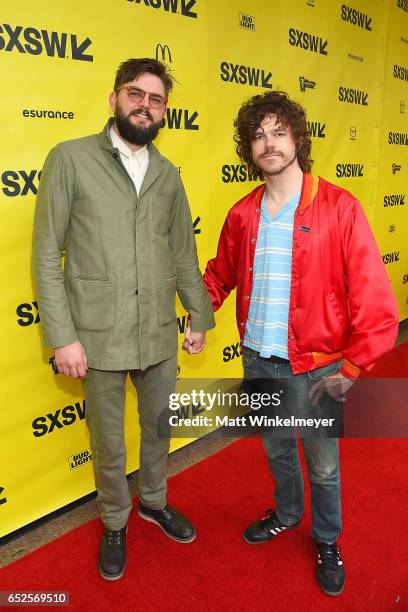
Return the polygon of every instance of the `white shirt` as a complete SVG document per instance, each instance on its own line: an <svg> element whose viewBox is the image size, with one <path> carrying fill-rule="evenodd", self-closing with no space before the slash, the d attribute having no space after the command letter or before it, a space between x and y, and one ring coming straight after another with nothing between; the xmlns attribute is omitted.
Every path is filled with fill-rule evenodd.
<svg viewBox="0 0 408 612"><path fill-rule="evenodd" d="M113 146L119 150L120 154L121 160L134 184L138 196L148 167L149 161L149 153L146 145L139 149L133 152L121 138L116 133L112 125L110 129L110 134Z"/></svg>

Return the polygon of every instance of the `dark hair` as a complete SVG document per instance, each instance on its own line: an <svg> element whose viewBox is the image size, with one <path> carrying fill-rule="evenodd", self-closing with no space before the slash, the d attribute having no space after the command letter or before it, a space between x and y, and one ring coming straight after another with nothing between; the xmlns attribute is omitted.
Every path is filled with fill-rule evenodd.
<svg viewBox="0 0 408 612"><path fill-rule="evenodd" d="M174 78L170 73L168 68L164 63L152 58L132 58L121 63L117 71L113 90L118 91L121 86L132 81L142 73L150 73L159 77L164 85L166 96L170 93L173 87Z"/></svg>
<svg viewBox="0 0 408 612"><path fill-rule="evenodd" d="M241 160L247 164L250 175L263 179L262 171L254 163L252 158L251 143L255 133L267 114L276 114L278 122L290 127L296 146L298 164L303 172L310 172L313 162L310 157L311 151L311 141L307 126L305 110L298 104L290 99L286 93L273 91L254 96L242 105L234 122L235 131L234 138L236 145L236 151Z"/></svg>

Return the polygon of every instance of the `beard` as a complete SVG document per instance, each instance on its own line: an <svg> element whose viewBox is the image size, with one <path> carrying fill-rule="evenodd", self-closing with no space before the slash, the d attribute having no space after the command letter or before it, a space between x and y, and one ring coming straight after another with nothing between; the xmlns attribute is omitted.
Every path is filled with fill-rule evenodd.
<svg viewBox="0 0 408 612"><path fill-rule="evenodd" d="M152 123L146 127L135 125L130 120L130 116L138 114L136 110L126 116L116 103L115 112L115 120L119 133L124 140L132 144L143 146L153 141L156 137L163 123L163 120ZM146 111L149 119L153 119L149 111Z"/></svg>
<svg viewBox="0 0 408 612"><path fill-rule="evenodd" d="M259 164L259 161L258 162L257 166L265 176L273 176L278 175L282 173L290 166L294 163L297 158L296 153L291 160L282 155L281 160L281 164L275 168L263 167L262 162L262 156Z"/></svg>

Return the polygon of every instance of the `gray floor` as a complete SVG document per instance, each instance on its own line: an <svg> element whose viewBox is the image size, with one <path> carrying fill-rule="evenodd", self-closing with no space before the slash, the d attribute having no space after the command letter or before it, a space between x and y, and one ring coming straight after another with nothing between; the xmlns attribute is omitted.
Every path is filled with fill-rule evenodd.
<svg viewBox="0 0 408 612"><path fill-rule="evenodd" d="M76 508L50 520L46 523L14 539L1 547L0 567L3 567L86 522L98 517L95 500L91 500ZM169 476L175 475L190 466L214 454L234 441L232 437L225 437L221 429L171 454L168 463L168 472ZM401 323L397 344L408 340L408 319ZM130 478L129 485L132 496L137 495L137 472Z"/></svg>

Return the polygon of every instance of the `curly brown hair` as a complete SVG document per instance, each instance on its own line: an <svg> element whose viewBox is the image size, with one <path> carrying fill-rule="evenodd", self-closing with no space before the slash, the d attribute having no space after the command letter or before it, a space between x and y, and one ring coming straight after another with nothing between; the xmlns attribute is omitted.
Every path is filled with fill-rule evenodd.
<svg viewBox="0 0 408 612"><path fill-rule="evenodd" d="M251 142L256 131L267 114L276 114L278 120L282 125L290 127L296 146L298 164L303 172L310 172L313 161L310 157L311 151L311 140L307 126L305 110L298 104L290 99L287 93L280 91L273 91L254 96L242 105L234 122L235 131L234 138L236 145L236 151L241 160L247 164L249 172L253 177L263 178L262 172L253 162L251 147Z"/></svg>

